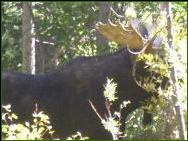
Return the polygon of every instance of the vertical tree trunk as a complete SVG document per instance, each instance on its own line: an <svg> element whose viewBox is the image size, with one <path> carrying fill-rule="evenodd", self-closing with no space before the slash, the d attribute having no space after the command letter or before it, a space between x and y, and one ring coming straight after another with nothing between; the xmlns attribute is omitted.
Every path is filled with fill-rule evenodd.
<svg viewBox="0 0 188 141"><path fill-rule="evenodd" d="M35 46L34 29L34 24L32 16L32 11L31 9L32 3L28 2L23 2L23 6L22 21L22 34L23 38L22 43L23 62L23 71L29 73L34 74L35 72Z"/></svg>
<svg viewBox="0 0 188 141"><path fill-rule="evenodd" d="M108 21L108 17L110 8L110 3L108 2L101 2L99 8L99 16L98 21L105 23ZM98 32L96 34L97 42L97 44L96 42L98 49L99 47L98 53L102 53L100 52L104 53L103 52L102 50L106 48L104 47L108 45L108 43L107 39Z"/></svg>
<svg viewBox="0 0 188 141"><path fill-rule="evenodd" d="M46 39L46 41L45 41L42 39L37 39L36 42L36 73L40 73L42 74L48 72L50 72L56 69L58 64L58 56L60 52L61 54L61 50L53 45L55 45L55 43L54 42L50 42L50 39Z"/></svg>
<svg viewBox="0 0 188 141"><path fill-rule="evenodd" d="M171 78L174 86L173 89L173 94L172 98L174 106L175 106L176 115L177 121L178 119L178 124L179 138L181 139L185 139L185 123L182 111L180 105L178 103L178 92L176 86L176 71L174 67L173 67L171 71ZM171 10L171 6L170 2L166 2L168 3L165 3L166 12L167 24L168 36L167 34L168 44L170 49L173 49L173 45L172 43L173 39L172 34L172 19Z"/></svg>
<svg viewBox="0 0 188 141"><path fill-rule="evenodd" d="M39 40L41 39L37 40L36 41L36 55L35 53L36 59L36 65L35 63L36 70L35 70L37 74L40 73L41 73L41 74L45 72L45 59L44 55L45 57L44 52L44 48L45 48L44 44L41 44L43 43Z"/></svg>

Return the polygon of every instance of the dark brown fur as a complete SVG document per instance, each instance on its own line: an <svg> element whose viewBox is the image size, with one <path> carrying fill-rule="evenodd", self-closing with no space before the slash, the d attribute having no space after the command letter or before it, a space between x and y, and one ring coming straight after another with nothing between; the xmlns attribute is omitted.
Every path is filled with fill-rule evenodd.
<svg viewBox="0 0 188 141"><path fill-rule="evenodd" d="M124 49L112 54L104 56L88 57L79 57L70 61L70 62L66 64L55 72L42 75L34 75L19 73L8 73L10 72L3 73L3 100L3 104L12 103L13 112L16 112L22 121L31 118L31 115L34 109L34 104L38 102L39 110L42 110L49 115L51 122L57 136L63 138L67 137L76 131L82 132L84 136L88 136L92 139L112 139L111 135L104 128L96 114L91 107L88 101L90 99L93 103L100 114L104 118L107 113L104 102L103 91L107 78L113 78L117 85L118 99L114 104L111 111L119 110L119 106L123 101L128 100L132 102L126 108L122 110L122 123L121 130L123 130L126 116L133 111L141 106L143 101L147 100L153 94L148 94L145 90L137 85L133 79L132 74L132 62L129 54L126 49ZM151 122L151 114L145 112L145 122Z"/></svg>

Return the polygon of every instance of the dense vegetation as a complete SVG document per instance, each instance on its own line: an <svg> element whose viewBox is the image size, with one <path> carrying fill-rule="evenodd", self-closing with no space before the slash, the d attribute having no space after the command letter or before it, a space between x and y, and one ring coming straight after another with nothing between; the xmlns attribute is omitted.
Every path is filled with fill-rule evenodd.
<svg viewBox="0 0 188 141"><path fill-rule="evenodd" d="M127 21L133 18L137 18L145 22L144 24L154 23L158 26L168 25L164 3L154 2L34 2L29 6L32 6L31 10L34 26L36 69L36 73L41 73L50 72L56 69L60 63L60 65L78 56L91 56L105 54L112 52L116 52L121 46L113 42L109 42L96 31L95 26L98 21L106 22L109 18L113 21L120 21L126 24ZM187 95L186 97L187 89L187 72L186 68L187 62L187 50L186 46L187 40L187 2L171 2L171 10L173 35L172 39L173 49L168 52L168 60L176 70L176 84L178 96L178 103L181 105L185 119L185 126L187 122ZM23 2L2 2L2 21L1 25L2 35L2 46L1 50L2 62L2 71L22 71L23 63L22 43L23 39L22 26ZM154 124L146 127L142 125L142 113L139 109L129 116L129 120L126 124L126 139L179 139L177 119L173 110L174 106L173 101L170 97L167 105L163 110L155 111ZM28 124L24 125L18 125L13 130L23 130L25 131L32 127L35 128L35 123L30 127ZM164 41L163 46L164 50L168 43L167 30L160 34ZM37 139L43 138L40 136L46 129L40 129L39 133L37 132L28 133L32 137L28 139L34 138L37 133ZM5 131L10 131L12 127L3 126ZM5 138L11 139L12 135L11 133ZM45 121L49 121L47 117L42 115ZM18 139L22 136L22 132L18 135ZM86 139L82 135L79 139ZM10 115L13 119L16 117L14 115ZM152 62L148 65L154 66ZM50 127L49 131L52 132ZM171 109L169 113L168 109Z"/></svg>

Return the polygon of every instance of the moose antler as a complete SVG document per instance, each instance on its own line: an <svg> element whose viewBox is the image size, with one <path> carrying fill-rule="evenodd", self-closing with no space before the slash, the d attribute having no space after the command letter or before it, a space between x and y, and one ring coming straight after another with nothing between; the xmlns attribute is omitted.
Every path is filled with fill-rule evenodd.
<svg viewBox="0 0 188 141"><path fill-rule="evenodd" d="M114 24L109 20L107 24L100 23L102 22L97 23L96 28L99 32L105 36L108 40L113 41L117 43L122 45L123 46L127 46L131 49L135 48L138 49L141 47L139 46L143 46L143 42L142 38L132 26L131 24L129 27L124 27L123 24L120 23Z"/></svg>
<svg viewBox="0 0 188 141"><path fill-rule="evenodd" d="M128 27L124 27L124 25L120 23L115 24L113 23L109 20L107 24L104 24L100 22L97 23L96 28L101 34L105 36L108 40L113 41L123 46L126 46L130 52L134 54L138 54L144 52L148 53L149 52L153 52L152 45L153 42L157 36L156 37L156 33L151 39L147 40L143 37L142 36L138 31L137 27L131 21ZM138 49L142 51L136 52L136 53L131 51L131 49ZM162 29L159 31L160 32Z"/></svg>

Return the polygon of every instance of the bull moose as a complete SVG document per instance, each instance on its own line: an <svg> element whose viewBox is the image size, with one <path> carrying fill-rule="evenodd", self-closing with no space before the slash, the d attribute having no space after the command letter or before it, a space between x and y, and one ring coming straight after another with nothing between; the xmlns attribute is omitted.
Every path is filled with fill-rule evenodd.
<svg viewBox="0 0 188 141"><path fill-rule="evenodd" d="M130 49L144 49L144 53L151 52L152 48L151 48L154 38L146 42L144 41L142 36L137 32L133 26L125 28L120 24L114 24L110 23L104 24L100 23L97 25L97 29L110 40L114 41L126 47L116 52L107 55L90 57L78 57L75 59L71 60L55 71L50 73L40 75L38 74L34 75L15 72L4 72L3 75L2 85L3 93L2 99L3 104L11 103L13 112L17 113L20 120L24 121L29 119L32 112L33 112L35 103L38 103L38 108L49 115L52 125L55 130L55 135L60 138L64 138L70 135L75 131L79 131L92 139L112 139L111 134L104 128L96 114L87 100L91 100L102 117L108 114L105 105L105 99L103 94L104 88L107 78L113 78L117 85L117 90L118 100L116 100L112 107L112 111L118 110L120 104L125 100L129 100L131 103L121 110L121 130L123 131L125 127L125 120L128 115L136 109L143 106L144 102L156 94L150 93L145 90L136 83L133 77L132 72L135 54L130 53ZM144 113L144 124L149 124L152 120L152 114L145 110Z"/></svg>

